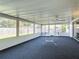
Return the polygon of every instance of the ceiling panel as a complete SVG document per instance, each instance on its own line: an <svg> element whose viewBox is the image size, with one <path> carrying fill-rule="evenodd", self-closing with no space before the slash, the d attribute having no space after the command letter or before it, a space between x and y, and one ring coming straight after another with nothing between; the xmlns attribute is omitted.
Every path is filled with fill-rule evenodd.
<svg viewBox="0 0 79 59"><path fill-rule="evenodd" d="M53 23L55 21L52 21L57 19L54 17L59 16L63 16L58 19L62 19L65 20L63 19L72 15L72 10L78 8L79 6L79 0L0 0L0 12L8 14L13 16L17 16L17 11L19 13L19 17L32 21L39 22L41 24L47 24L49 20ZM53 17L55 18L52 18Z"/></svg>

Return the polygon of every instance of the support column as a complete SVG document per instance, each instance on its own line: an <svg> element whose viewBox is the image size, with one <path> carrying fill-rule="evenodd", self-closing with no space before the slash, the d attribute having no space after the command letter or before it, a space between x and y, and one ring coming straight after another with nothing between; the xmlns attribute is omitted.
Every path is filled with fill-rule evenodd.
<svg viewBox="0 0 79 59"><path fill-rule="evenodd" d="M56 34L56 22L55 24L55 36Z"/></svg>
<svg viewBox="0 0 79 59"><path fill-rule="evenodd" d="M35 22L33 25L33 34L35 34Z"/></svg>
<svg viewBox="0 0 79 59"><path fill-rule="evenodd" d="M74 38L74 21L72 24L72 35Z"/></svg>
<svg viewBox="0 0 79 59"><path fill-rule="evenodd" d="M70 37L74 36L73 35L73 30L72 21L70 24L70 30L69 34L70 32Z"/></svg>
<svg viewBox="0 0 79 59"><path fill-rule="evenodd" d="M41 37L42 35L42 23L40 29L41 27Z"/></svg>
<svg viewBox="0 0 79 59"><path fill-rule="evenodd" d="M19 19L17 19L16 22L16 35L18 38L19 34ZM19 17L19 13L16 9L16 16Z"/></svg>
<svg viewBox="0 0 79 59"><path fill-rule="evenodd" d="M19 34L19 20L16 20L16 35L18 38Z"/></svg>
<svg viewBox="0 0 79 59"><path fill-rule="evenodd" d="M69 34L70 32L70 37L73 37L74 33L73 35L73 27L72 16L70 16L69 18L68 16L70 27L69 32L70 30Z"/></svg>
<svg viewBox="0 0 79 59"><path fill-rule="evenodd" d="M48 35L50 35L50 25L48 23Z"/></svg>

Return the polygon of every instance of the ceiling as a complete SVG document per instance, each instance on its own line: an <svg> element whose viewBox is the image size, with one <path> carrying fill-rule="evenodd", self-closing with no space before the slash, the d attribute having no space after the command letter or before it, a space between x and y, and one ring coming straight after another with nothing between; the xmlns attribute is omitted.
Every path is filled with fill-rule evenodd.
<svg viewBox="0 0 79 59"><path fill-rule="evenodd" d="M74 11L79 9L78 6L79 8L79 0L0 0L0 12L3 13L8 14L14 16L15 16L19 15L19 17L32 21L40 24L45 24L52 23L50 24L55 23L68 23L70 18L70 16L71 18L73 13L71 12L75 12Z"/></svg>

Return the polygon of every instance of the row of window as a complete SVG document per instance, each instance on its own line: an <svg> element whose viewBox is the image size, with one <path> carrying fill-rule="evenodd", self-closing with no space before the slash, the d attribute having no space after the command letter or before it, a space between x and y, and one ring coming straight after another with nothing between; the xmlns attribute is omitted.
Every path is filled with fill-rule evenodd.
<svg viewBox="0 0 79 59"><path fill-rule="evenodd" d="M45 34L49 35L47 34L55 35L59 35L59 33L64 33L62 34L67 33L69 32L68 27L68 25L66 24L55 24L57 25L53 24L55 25L43 25L42 27L42 31L43 35L47 35Z"/></svg>
<svg viewBox="0 0 79 59"><path fill-rule="evenodd" d="M62 33L63 32L66 32L66 30L68 26L65 24L57 24L55 25L48 25L50 26L46 25L43 25L42 28L42 32L48 32L48 29L51 29L49 31L57 30L60 29Z"/></svg>
<svg viewBox="0 0 79 59"><path fill-rule="evenodd" d="M11 37L15 37L16 35L17 30L16 32L17 29L16 26L17 21L16 23L16 20L9 19L3 18L0 17L0 39ZM19 28L18 26L19 30L19 36L31 34L33 34L34 30L35 32L36 33L40 33L40 25L39 24L35 24L35 26L34 28L34 24L29 22L19 21ZM34 29L35 27L35 31Z"/></svg>
<svg viewBox="0 0 79 59"><path fill-rule="evenodd" d="M17 34L16 35L17 31L17 26L16 22L17 24L16 20L13 20L4 18L0 18L0 39L11 37L15 37ZM19 25L18 29L19 27L18 33L19 31L19 36L32 34L35 33L40 33L41 31L41 25L37 24L35 24L28 22L23 21L19 21ZM49 25L43 25L42 28L42 33L46 34L47 33L48 35L48 32L52 33L54 35L55 34L56 36L56 33L61 32L69 32L67 31L68 27L66 24L59 24L61 25L57 24L56 25L52 25L48 26Z"/></svg>

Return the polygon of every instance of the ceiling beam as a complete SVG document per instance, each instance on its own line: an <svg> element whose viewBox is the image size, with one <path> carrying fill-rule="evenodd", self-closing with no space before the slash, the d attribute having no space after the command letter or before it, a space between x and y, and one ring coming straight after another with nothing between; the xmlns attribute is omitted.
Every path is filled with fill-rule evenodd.
<svg viewBox="0 0 79 59"><path fill-rule="evenodd" d="M0 17L2 17L15 20L25 21L33 23L35 23L37 22L35 22L25 19L18 17L12 16L7 14L1 13L0 12ZM38 24L39 23L37 23L37 24Z"/></svg>

